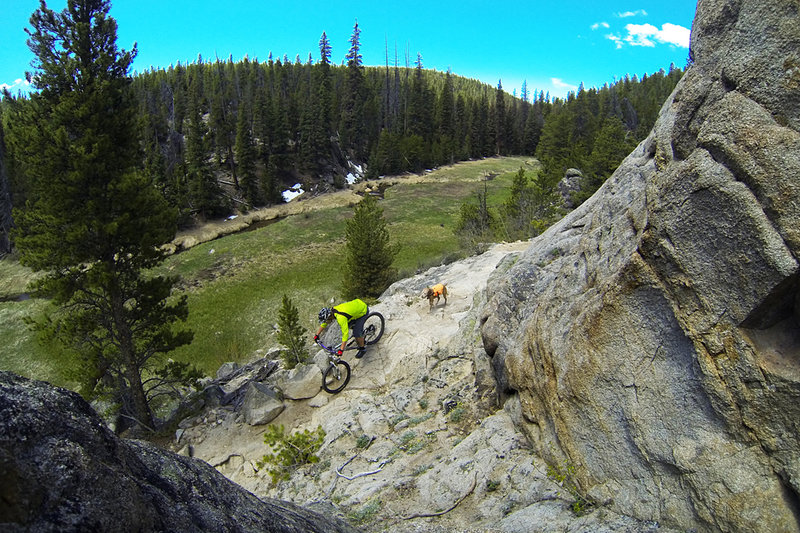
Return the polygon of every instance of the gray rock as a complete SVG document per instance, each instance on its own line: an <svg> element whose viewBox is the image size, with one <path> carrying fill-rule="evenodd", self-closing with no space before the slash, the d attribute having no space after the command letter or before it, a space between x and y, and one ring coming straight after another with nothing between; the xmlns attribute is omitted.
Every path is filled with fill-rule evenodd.
<svg viewBox="0 0 800 533"><path fill-rule="evenodd" d="M239 369L238 363L234 362L226 362L221 365L216 374L217 379L227 378L237 370Z"/></svg>
<svg viewBox="0 0 800 533"><path fill-rule="evenodd" d="M4 372L0 372L0 522L2 531L68 532L73 531L161 531L321 532L350 532L355 530L343 522L279 500L262 500L228 480L205 462L162 450L146 442L122 439L114 435L85 401L78 394Z"/></svg>
<svg viewBox="0 0 800 533"><path fill-rule="evenodd" d="M797 362L800 235L800 149L800 35L796 2L781 0L774 2L700 0L692 34L694 62L667 101L652 132L593 197L536 239L504 278L490 283L491 299L482 314L482 336L504 398L517 398L521 408L515 419L549 464L571 464L580 490L614 512L683 529L738 531L800 531L796 501L800 495L800 442L795 421L800 418L800 367Z"/></svg>
<svg viewBox="0 0 800 533"><path fill-rule="evenodd" d="M285 405L272 388L260 382L250 382L247 387L242 406L242 412L247 423L251 425L260 425L267 424L276 418L284 409Z"/></svg>
<svg viewBox="0 0 800 533"><path fill-rule="evenodd" d="M562 200L563 205L567 208L572 209L574 205L572 198L572 194L581 190L581 182L583 178L582 172L577 169L571 168L566 170L564 178L561 179L557 185L557 188Z"/></svg>
<svg viewBox="0 0 800 533"><path fill-rule="evenodd" d="M318 394L321 388L322 380L322 373L317 365L312 364L308 365L299 365L288 372L285 379L281 381L280 386L285 398L296 400L312 398Z"/></svg>

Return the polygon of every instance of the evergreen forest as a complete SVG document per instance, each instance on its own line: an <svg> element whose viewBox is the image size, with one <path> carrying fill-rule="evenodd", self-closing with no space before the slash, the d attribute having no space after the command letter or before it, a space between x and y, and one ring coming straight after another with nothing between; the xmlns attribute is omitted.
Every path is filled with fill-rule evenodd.
<svg viewBox="0 0 800 533"><path fill-rule="evenodd" d="M362 65L360 31L356 22L350 40L351 46L341 64L332 63L332 50L325 32L319 40L319 58L270 58L266 61L198 58L194 63L132 74L130 83L136 103L142 169L170 206L179 210L179 225L227 216L234 212L283 202L281 191L298 183L313 193L344 187L347 174L370 178L423 170L465 160L501 155L533 155L543 163L543 186L554 188L569 167L582 171L583 184L574 201L579 203L597 189L635 145L649 133L660 108L682 75L680 68L624 78L599 88L580 88L562 100L523 86L519 94L506 91L499 80L496 88L476 80L424 68L422 55L400 67L396 52L381 68ZM27 149L25 128L37 127L28 119L35 111L29 97L4 94L0 110L0 253L11 251L12 208L24 206L31 185L19 154Z"/></svg>

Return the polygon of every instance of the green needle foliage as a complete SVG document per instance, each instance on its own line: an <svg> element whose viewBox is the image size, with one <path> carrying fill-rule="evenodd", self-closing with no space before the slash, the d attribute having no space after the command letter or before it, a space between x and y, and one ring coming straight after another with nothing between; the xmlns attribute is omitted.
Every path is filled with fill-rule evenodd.
<svg viewBox="0 0 800 533"><path fill-rule="evenodd" d="M158 373L159 356L191 341L192 333L172 330L173 323L187 319L186 299L170 299L173 279L147 274L166 257L160 246L174 238L177 212L169 207L139 168L140 148L137 132L137 109L127 74L136 52L116 49L116 21L108 16L110 2L99 0L70 0L66 9L58 14L44 4L32 15L29 45L35 55L33 84L40 91L31 95L31 104L8 134L28 178L27 203L14 212L18 228L14 236L22 264L44 274L33 286L36 295L50 298L54 310L36 325L74 350L82 362L83 382L89 394L112 390L124 417L150 429L154 426L150 400L174 374L175 368Z"/></svg>
<svg viewBox="0 0 800 533"><path fill-rule="evenodd" d="M309 356L305 346L305 340L307 333L307 329L300 325L299 311L285 293L282 300L282 306L279 312L278 319L277 341L286 348L280 353L286 369L293 369L298 364L303 363L308 360Z"/></svg>
<svg viewBox="0 0 800 533"><path fill-rule="evenodd" d="M488 192L486 180L483 184L484 191L476 193L477 202L465 201L461 204L458 221L455 228L455 232L464 247L473 252L480 251L482 246L486 243L494 241L494 229L497 225L497 217L488 206Z"/></svg>
<svg viewBox="0 0 800 533"><path fill-rule="evenodd" d="M376 197L368 195L354 207L354 216L346 223L346 254L344 271L343 292L347 298L366 297L377 297L396 279L397 271L391 266L399 250L389 242L390 237L382 207L379 206Z"/></svg>
<svg viewBox="0 0 800 533"><path fill-rule="evenodd" d="M270 425L264 436L264 442L271 448L272 453L265 454L257 464L259 469L267 465L272 465L269 470L272 481L276 484L280 481L289 479L292 472L302 465L315 463L319 462L319 458L315 454L321 447L325 436L325 432L320 425L314 432L307 430L289 435L285 434L283 425Z"/></svg>

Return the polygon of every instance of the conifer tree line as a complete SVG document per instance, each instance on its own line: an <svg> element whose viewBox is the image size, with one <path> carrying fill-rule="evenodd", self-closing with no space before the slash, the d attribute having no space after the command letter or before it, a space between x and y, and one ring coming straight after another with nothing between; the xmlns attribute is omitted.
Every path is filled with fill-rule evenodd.
<svg viewBox="0 0 800 533"><path fill-rule="evenodd" d="M649 76L627 78L601 88L581 89L560 100L522 86L519 96L506 92L500 80L496 87L448 73L425 69L420 53L412 65L387 52L384 67L364 67L361 54L361 30L356 22L345 57L339 65L332 62L333 50L324 31L319 40L319 57L258 60L204 60L200 55L194 63L134 74L131 86L138 106L138 123L143 169L170 205L180 210L179 223L225 216L233 212L282 202L281 190L300 181L306 189L342 187L351 162L366 167L368 177L412 172L469 159L500 155L533 155L542 161L548 182L557 182L568 168L578 168L584 173L583 197L588 197L651 129L659 109L683 73L673 66ZM24 169L15 162L13 144L0 148L0 161L7 200L0 207L0 220L10 219L11 206L23 206L30 185ZM5 95L0 110L3 128L7 131L31 111L28 97Z"/></svg>

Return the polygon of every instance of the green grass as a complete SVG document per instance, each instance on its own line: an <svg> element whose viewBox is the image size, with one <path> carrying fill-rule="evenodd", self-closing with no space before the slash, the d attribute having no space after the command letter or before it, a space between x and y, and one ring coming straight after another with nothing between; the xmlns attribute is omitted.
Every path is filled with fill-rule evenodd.
<svg viewBox="0 0 800 533"><path fill-rule="evenodd" d="M29 269L21 265L16 258L12 256L8 256L0 261L0 302L9 299L14 299L26 292L26 288L29 282L35 278L34 273Z"/></svg>
<svg viewBox="0 0 800 533"><path fill-rule="evenodd" d="M345 242L344 237L346 220L352 216L352 208L342 206L292 216L257 229L227 236L199 245L167 259L157 272L178 276L187 295L190 313L187 326L195 332L194 342L170 354L175 360L191 362L210 375L225 361L246 362L256 357L258 351L277 346L274 334L283 293L287 294L299 311L302 324L312 336L317 324L317 311L331 299L341 301L341 273ZM401 247L394 264L403 278L421 269L465 256L453 231L457 222L461 203L483 191L482 178L490 173L496 177L486 182L491 206L497 206L506 198L514 175L522 164L531 170L532 160L525 158L497 158L463 163L435 171L427 183L410 183L399 180L386 190L382 205L392 241ZM40 304L29 302L0 302L0 344L4 347L0 356L0 368L66 385L54 350L37 344L22 320L23 315L41 313ZM0 264L0 294L21 294L32 274L14 261L2 260Z"/></svg>

